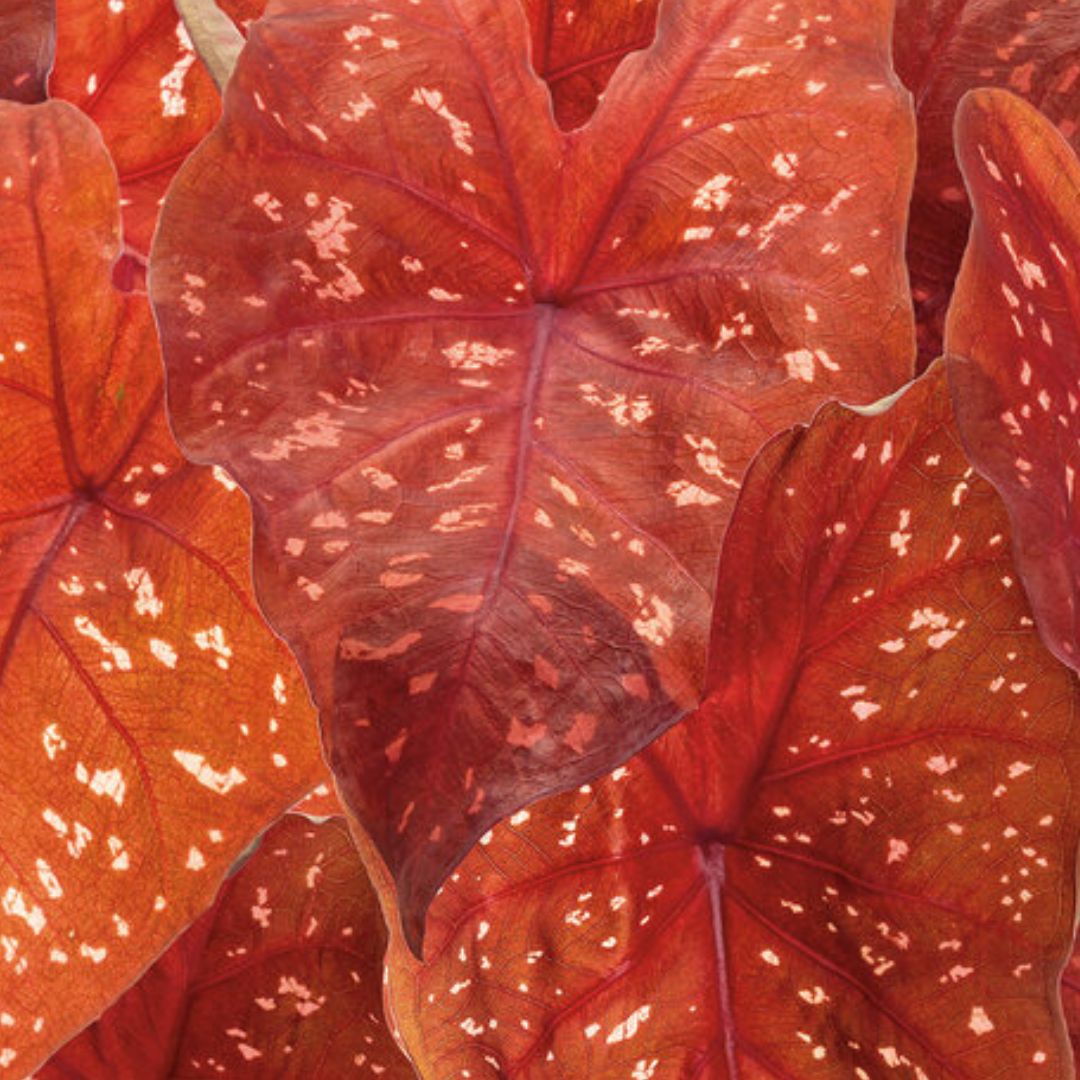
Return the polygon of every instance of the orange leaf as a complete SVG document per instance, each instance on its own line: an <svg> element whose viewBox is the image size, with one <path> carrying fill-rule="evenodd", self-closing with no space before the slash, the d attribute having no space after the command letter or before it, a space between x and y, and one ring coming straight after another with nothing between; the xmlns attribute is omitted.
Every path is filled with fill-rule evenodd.
<svg viewBox="0 0 1080 1080"><path fill-rule="evenodd" d="M332 780L328 776L324 781L311 790L297 803L291 808L292 812L305 814L316 818L342 815L343 809L334 789Z"/></svg>
<svg viewBox="0 0 1080 1080"><path fill-rule="evenodd" d="M164 191L181 163L217 121L220 111L219 93L198 58L171 0L57 0L56 58L48 82L50 96L73 102L97 123L117 166L124 205L124 242L139 256L146 258ZM262 13L263 0L225 0L222 7L239 24Z"/></svg>
<svg viewBox="0 0 1080 1080"><path fill-rule="evenodd" d="M0 477L0 712L4 751L0 765L0 964L4 1018L0 1028L0 1064L26 1072L53 1047L101 1011L169 940L209 903L224 872L255 833L324 776L308 696L287 650L264 625L248 588L249 509L227 475L185 463L171 437L162 407L162 369L146 298L116 294L109 283L110 264L119 251L116 177L93 124L68 104L0 104L0 424L6 458Z"/></svg>
<svg viewBox="0 0 1080 1080"><path fill-rule="evenodd" d="M415 1075L385 1026L382 1004L382 965L387 935L377 901L341 819L317 824L288 813L267 831L254 852L222 886L210 910L200 917L102 1017L69 1043L35 1074L38 1080L144 1080L148 1077L215 1075L256 1079L291 1076L311 1080L339 1080L345 1076L401 1080Z"/></svg>

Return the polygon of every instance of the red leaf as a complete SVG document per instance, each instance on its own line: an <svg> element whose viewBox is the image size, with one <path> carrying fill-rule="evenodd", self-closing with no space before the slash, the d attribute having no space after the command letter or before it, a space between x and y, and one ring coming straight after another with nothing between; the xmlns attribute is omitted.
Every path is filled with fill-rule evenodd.
<svg viewBox="0 0 1080 1080"><path fill-rule="evenodd" d="M166 348L174 423L192 454L227 465L256 501L258 588L273 622L300 653L318 702L341 791L395 872L411 941L418 943L428 898L486 827L537 795L578 782L623 759L699 700L716 553L745 464L762 440L830 396L871 400L905 379L913 348L899 243L912 131L885 48L890 5L882 0L832 0L801 29L804 5L672 3L654 49L625 58L589 127L567 136L552 126L547 89L527 67L527 26L517 4L476 0L418 15L408 0L308 9L300 0L255 26L230 86L224 121L177 178L164 212L151 277Z"/></svg>
<svg viewBox="0 0 1080 1080"><path fill-rule="evenodd" d="M1064 1012L1072 1046L1075 1065L1080 1065L1080 954L1075 947L1062 977L1062 997Z"/></svg>
<svg viewBox="0 0 1080 1080"><path fill-rule="evenodd" d="M973 463L998 488L1010 512L1018 564L1046 645L1067 664L1080 668L1080 561L1077 551L1075 476L1080 466L1077 382L1080 369L1080 163L1063 138L1032 107L1005 91L971 93L961 106L957 128L958 153L975 208L975 220L945 332L950 375L960 428Z"/></svg>
<svg viewBox="0 0 1080 1080"><path fill-rule="evenodd" d="M36 1075L38 1080L128 1080L202 1074L260 1078L292 1076L313 1080L352 1076L399 1080L415 1075L384 1024L382 1004L382 964L387 935L375 896L341 819L318 824L288 813L267 832L250 858L224 883L214 903L101 1018L64 1047Z"/></svg>
<svg viewBox="0 0 1080 1080"><path fill-rule="evenodd" d="M45 95L45 82L51 61L55 34L55 14L52 0L1 0L0 5L0 98L28 103L42 100Z"/></svg>
<svg viewBox="0 0 1080 1080"><path fill-rule="evenodd" d="M162 374L147 300L113 292L108 273L120 246L116 178L93 123L64 103L25 106L0 101L0 425L6 454L0 485L0 879L0 1067L25 1075L44 1055L100 1012L211 898L226 869L259 829L323 776L311 707L289 654L263 624L248 590L249 515L244 500L227 476L184 463L169 433L161 402Z"/></svg>
<svg viewBox="0 0 1080 1080"><path fill-rule="evenodd" d="M218 120L220 105L218 92L196 56L171 0L57 0L56 60L49 79L49 95L73 102L96 121L117 166L124 203L124 240L137 256L145 257L156 222L160 201L178 166ZM262 0L223 0L222 7L238 23L258 16L263 8Z"/></svg>
<svg viewBox="0 0 1080 1080"><path fill-rule="evenodd" d="M591 117L615 69L627 53L649 47L655 34L658 0L526 0L525 7L531 32L531 60L534 68L549 86L556 120L561 128L567 131L585 124Z"/></svg>
<svg viewBox="0 0 1080 1080"><path fill-rule="evenodd" d="M711 689L702 708L603 780L524 809L481 843L431 906L427 965L408 970L399 945L389 956L394 1010L421 1072L486 1075L484 1061L506 1077L885 1077L963 1078L1065 1076L1068 1048L1051 997L1071 943L1079 806L1072 796L1080 771L1077 681L1040 644L1007 550L1005 513L991 487L976 478L960 451L942 371L936 367L885 411L861 414L830 404L813 424L771 441L751 470L725 542L712 644Z"/></svg>
<svg viewBox="0 0 1080 1080"><path fill-rule="evenodd" d="M919 157L908 236L908 259L918 322L920 370L941 353L944 318L969 231L970 207L953 151L952 129L956 105L967 90L981 86L1002 86L1021 94L1052 118L1067 137L1075 139L1080 131L1080 18L1075 4L1058 0L898 0L894 47L897 72L915 96L918 121Z"/></svg>

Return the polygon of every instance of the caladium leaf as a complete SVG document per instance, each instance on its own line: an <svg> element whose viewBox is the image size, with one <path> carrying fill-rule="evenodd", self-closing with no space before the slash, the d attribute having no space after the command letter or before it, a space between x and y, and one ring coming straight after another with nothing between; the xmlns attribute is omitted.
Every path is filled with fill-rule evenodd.
<svg viewBox="0 0 1080 1080"><path fill-rule="evenodd" d="M585 124L594 112L598 101L617 66L628 53L648 47L655 35L658 0L586 0L579 2L564 0L526 0L525 5L531 33L531 63L550 89L555 118L560 127L568 131Z"/></svg>
<svg viewBox="0 0 1080 1080"><path fill-rule="evenodd" d="M45 82L52 59L55 31L55 0L0 0L0 98L27 103L43 100L45 93Z"/></svg>
<svg viewBox="0 0 1080 1080"><path fill-rule="evenodd" d="M201 62L171 0L57 0L56 60L49 81L49 96L70 101L92 117L99 126L119 171L124 210L124 241L135 256L146 257L163 193L179 165L211 128L220 114L220 96ZM222 9L238 23L256 17L264 7L260 0L223 0Z"/></svg>
<svg viewBox="0 0 1080 1080"><path fill-rule="evenodd" d="M410 0L319 6L295 0L254 26L228 89L223 123L183 168L167 199L153 256L152 289L166 350L173 422L191 454L229 467L256 504L256 581L268 616L298 651L319 704L341 791L395 872L411 941L418 944L427 900L477 835L529 799L596 774L640 747L699 699L716 553L745 464L764 438L832 395L871 401L904 380L911 364L912 332L900 251L912 134L905 96L891 79L887 45L890 5L882 0L836 0L810 5L679 0L668 7L655 47L623 60L589 126L567 136L552 123L548 89L528 66L529 28L518 4L477 0L418 13Z"/></svg>
<svg viewBox="0 0 1080 1080"><path fill-rule="evenodd" d="M228 476L185 463L170 436L162 403L162 370L146 297L120 296L110 286L110 265L120 249L116 176L93 123L65 102L28 106L0 101L0 423L7 458L0 474L0 1020L0 1067L20 1075L102 1010L193 916L205 908L231 862L258 831L324 776L307 690L288 652L261 621L248 587L250 513Z"/></svg>
<svg viewBox="0 0 1080 1080"><path fill-rule="evenodd" d="M382 1010L382 965L387 936L377 901L341 818L317 824L300 815L287 814L269 829L250 858L222 886L213 904L101 1018L61 1049L36 1075L37 1080L143 1080L147 1077L208 1076L334 1080L347 1076L402 1080L415 1075L387 1029Z"/></svg>
<svg viewBox="0 0 1080 1080"><path fill-rule="evenodd" d="M940 366L915 383L889 408L870 415L829 404L812 425L772 440L751 468L724 545L711 650L710 689L701 709L606 778L524 809L482 841L431 906L425 965L410 970L391 952L391 1003L419 1069L443 1075L619 1078L912 1076L929 1080L1070 1075L1056 986L1072 941L1075 857L1080 809L1072 796L1080 768L1077 679L1041 645L1010 558L1005 509L961 453Z"/></svg>
<svg viewBox="0 0 1080 1080"><path fill-rule="evenodd" d="M975 209L972 232L947 322L946 346L952 356L949 368L960 429L973 464L998 488L1010 512L1018 564L1046 645L1073 668L1080 667L1080 528L1076 521L1080 389L1080 170L1080 163L1062 136L1034 108L1004 90L973 91L962 103L957 124L958 153Z"/></svg>
<svg viewBox="0 0 1080 1080"><path fill-rule="evenodd" d="M982 86L1007 87L1041 108L1074 143L1080 133L1080 14L1072 0L898 0L893 50L897 72L914 95L918 121L918 162L908 235L908 257L918 321L920 367L940 356L945 315L969 230L970 207L953 150L953 124L956 107L965 91Z"/></svg>

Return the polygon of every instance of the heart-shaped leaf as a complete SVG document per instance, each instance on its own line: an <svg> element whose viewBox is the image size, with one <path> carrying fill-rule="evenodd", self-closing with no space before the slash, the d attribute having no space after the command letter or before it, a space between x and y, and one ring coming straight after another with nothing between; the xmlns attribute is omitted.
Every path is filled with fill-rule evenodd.
<svg viewBox="0 0 1080 1080"><path fill-rule="evenodd" d="M969 230L971 211L953 149L953 124L956 107L965 92L979 86L1005 86L1044 110L1066 136L1075 140L1080 134L1080 13L1072 0L898 0L894 41L896 71L914 95L917 112L919 151L908 238L908 258L918 321L920 368L940 355L945 316Z"/></svg>
<svg viewBox="0 0 1080 1080"><path fill-rule="evenodd" d="M568 135L553 126L548 91L528 65L529 27L518 4L478 0L417 12L409 0L321 6L295 0L254 26L227 93L225 118L170 189L153 257L153 290L169 367L171 415L189 452L229 467L255 500L257 587L271 619L298 651L319 704L341 791L395 872L411 942L418 944L428 899L478 835L530 799L597 774L639 748L699 699L716 554L745 465L761 441L832 395L871 401L904 380L911 364L912 329L900 252L911 148L910 115L888 64L889 2L868 0L786 5L679 0L668 7L654 48L625 58L588 126Z"/></svg>
<svg viewBox="0 0 1080 1080"><path fill-rule="evenodd" d="M56 60L49 78L49 96L70 101L92 117L98 125L119 171L124 211L124 242L136 256L146 258L163 194L180 164L211 128L220 114L220 95L202 64L171 0L57 0ZM223 0L222 7L238 24L261 14L262 0Z"/></svg>
<svg viewBox="0 0 1080 1080"><path fill-rule="evenodd" d="M55 5L53 0L3 0L0 4L0 99L30 103L42 100L45 95L45 82L52 59L55 30Z"/></svg>
<svg viewBox="0 0 1080 1080"><path fill-rule="evenodd" d="M148 1077L219 1075L243 1078L302 1077L306 1080L336 1080L348 1076L403 1080L415 1075L387 1029L382 1010L382 965L387 936L377 900L341 819L316 824L297 814L287 814L268 830L249 859L223 885L211 906L102 1017L60 1050L36 1075L37 1080L144 1080Z"/></svg>
<svg viewBox="0 0 1080 1080"><path fill-rule="evenodd" d="M712 643L710 690L701 709L605 779L524 809L482 841L431 906L426 965L409 970L400 943L390 965L393 1008L419 1068L440 1076L587 1077L591 1080L764 1077L956 1080L1069 1075L1069 1050L1055 997L1061 968L1071 947L1080 765L1077 679L1041 645L1010 559L1005 512L992 488L975 476L960 450L942 370L934 368L887 409L864 415L830 404L811 425L772 440L751 469L725 542Z"/></svg>
<svg viewBox="0 0 1080 1080"><path fill-rule="evenodd" d="M116 176L93 123L66 103L0 104L0 421L6 455L0 481L0 1064L20 1075L94 1016L210 901L224 872L257 832L325 775L306 689L288 652L263 623L249 591L250 517L243 497L226 474L186 464L170 436L162 403L162 370L146 298L120 295L110 285L110 265L120 249Z"/></svg>
<svg viewBox="0 0 1080 1080"><path fill-rule="evenodd" d="M973 464L998 488L1010 512L1018 564L1046 644L1066 663L1080 668L1080 527L1076 522L1080 387L1080 163L1062 136L1034 108L1005 91L991 90L970 93L961 106L957 126L958 154L975 209L971 238L958 281L946 332L950 376L960 429Z"/></svg>

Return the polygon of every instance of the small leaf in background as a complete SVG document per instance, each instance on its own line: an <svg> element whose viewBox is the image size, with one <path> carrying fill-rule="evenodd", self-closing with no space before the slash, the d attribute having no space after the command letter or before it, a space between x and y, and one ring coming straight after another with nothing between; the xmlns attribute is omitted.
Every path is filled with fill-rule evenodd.
<svg viewBox="0 0 1080 1080"><path fill-rule="evenodd" d="M945 331L950 376L960 429L973 464L998 488L1010 512L1017 562L1046 644L1063 662L1080 669L1080 526L1077 522L1080 418L1080 178L1080 162L1060 133L1032 107L1007 91L974 91L962 102L957 125L958 153L975 209L974 225Z"/></svg>
<svg viewBox="0 0 1080 1080"><path fill-rule="evenodd" d="M831 397L873 401L908 378L914 342L901 249L913 137L906 99L890 76L886 0L787 4L679 0L669 5L653 49L624 58L589 126L569 136L553 126L548 88L529 67L529 26L520 7L497 0L433 8L420 24L408 0L320 7L294 0L253 26L228 91L224 121L185 166L168 198L153 256L153 292L169 365L171 417L189 452L229 468L255 500L258 590L273 623L297 649L318 701L341 792L395 873L410 941L418 946L426 904L453 865L492 823L538 795L579 782L621 761L699 700L717 552L746 463L763 441Z"/></svg>
<svg viewBox="0 0 1080 1080"><path fill-rule="evenodd" d="M92 122L66 103L0 104L0 420L6 458L0 474L0 1019L0 1067L22 1076L66 1037L97 1015L211 899L224 872L257 832L325 776L307 691L287 650L262 622L249 587L250 515L243 497L227 474L186 464L169 434L162 401L162 370L147 299L114 293L108 275L120 247L116 176Z"/></svg>
<svg viewBox="0 0 1080 1080"><path fill-rule="evenodd" d="M136 258L146 259L164 191L181 163L215 123L220 113L220 94L200 61L171 0L57 0L56 59L48 83L50 97L67 99L88 114L98 124L119 173L124 212L124 242ZM261 0L223 0L223 9L239 25L259 15L263 7Z"/></svg>
<svg viewBox="0 0 1080 1080"><path fill-rule="evenodd" d="M151 1077L216 1076L310 1080L375 1077L385 1080L411 1079L415 1073L387 1030L382 1007L382 965L387 936L378 903L341 819L316 824L297 814L287 814L266 832L252 856L223 885L211 906L102 1017L69 1043L35 1074L38 1080L146 1080Z"/></svg>
<svg viewBox="0 0 1080 1080"><path fill-rule="evenodd" d="M874 415L829 405L812 424L772 440L752 466L725 542L713 635L710 688L702 708L604 779L523 809L493 831L455 872L429 914L426 965L412 968L400 940L390 949L391 1004L419 1069L440 1075L672 1080L683 1077L921 1077L928 1080L1066 1076L1070 1052L1052 995L1072 943L1080 745L1077 680L1041 644L1010 557L1005 511L991 486L975 477L961 450L940 365Z"/></svg>
<svg viewBox="0 0 1080 1080"><path fill-rule="evenodd" d="M918 321L920 370L941 354L944 319L968 234L972 213L953 149L953 124L957 105L965 92L980 86L1004 86L1041 108L1076 146L1080 137L1080 9L1074 0L898 0L893 50L898 75L914 95L919 132L918 167L911 210L907 252Z"/></svg>
<svg viewBox="0 0 1080 1080"><path fill-rule="evenodd" d="M244 37L231 18L217 5L216 0L176 0L176 8L189 35L194 49L220 92L224 92L244 43Z"/></svg>
<svg viewBox="0 0 1080 1080"><path fill-rule="evenodd" d="M619 62L630 52L648 47L655 37L658 0L526 0L525 7L531 34L531 64L549 86L556 121L563 130L569 131L586 123L594 113L598 102Z"/></svg>
<svg viewBox="0 0 1080 1080"><path fill-rule="evenodd" d="M0 99L31 103L43 100L45 96L45 81L51 64L55 32L55 0L0 0Z"/></svg>

